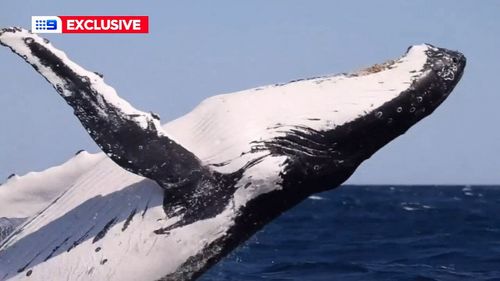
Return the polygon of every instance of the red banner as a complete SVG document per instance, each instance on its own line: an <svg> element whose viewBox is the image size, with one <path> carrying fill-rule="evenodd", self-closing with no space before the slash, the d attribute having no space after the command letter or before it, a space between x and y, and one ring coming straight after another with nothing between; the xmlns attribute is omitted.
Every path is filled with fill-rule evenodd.
<svg viewBox="0 0 500 281"><path fill-rule="evenodd" d="M62 22L62 33L149 33L149 20L148 16L59 16Z"/></svg>

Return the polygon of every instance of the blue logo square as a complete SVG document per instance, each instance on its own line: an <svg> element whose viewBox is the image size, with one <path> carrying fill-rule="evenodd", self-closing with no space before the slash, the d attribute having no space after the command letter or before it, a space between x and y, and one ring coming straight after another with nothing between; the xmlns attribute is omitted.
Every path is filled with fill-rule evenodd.
<svg viewBox="0 0 500 281"><path fill-rule="evenodd" d="M57 30L57 21L55 20L47 20L46 23L47 30Z"/></svg>

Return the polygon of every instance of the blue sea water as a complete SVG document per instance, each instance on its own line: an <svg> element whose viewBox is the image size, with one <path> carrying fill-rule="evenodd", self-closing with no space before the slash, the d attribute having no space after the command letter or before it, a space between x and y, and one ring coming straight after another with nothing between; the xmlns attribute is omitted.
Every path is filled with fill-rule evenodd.
<svg viewBox="0 0 500 281"><path fill-rule="evenodd" d="M241 281L252 280L394 280L500 280L500 187L484 186L344 186L306 200L274 221L204 275L201 281L237 280Z"/></svg>

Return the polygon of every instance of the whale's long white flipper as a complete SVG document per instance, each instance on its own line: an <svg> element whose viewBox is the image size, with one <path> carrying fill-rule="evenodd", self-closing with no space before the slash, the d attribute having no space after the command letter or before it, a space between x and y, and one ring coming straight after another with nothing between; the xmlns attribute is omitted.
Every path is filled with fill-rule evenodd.
<svg viewBox="0 0 500 281"><path fill-rule="evenodd" d="M114 161L119 165L132 172L155 180L165 187L176 188L180 181L197 180L195 171L201 169L198 159L188 151L173 141L162 129L158 119L155 115L137 110L126 101L119 97L114 89L106 84L101 76L85 69L68 59L63 52L52 47L49 41L34 35L25 30L17 29L4 29L0 35L0 43L8 47L27 62L51 84L73 109L82 124L101 149ZM150 156L146 158L142 157L143 153Z"/></svg>
<svg viewBox="0 0 500 281"><path fill-rule="evenodd" d="M36 280L59 279L88 280L193 280L272 219L314 193L336 187L348 178L360 164L379 149L435 110L446 98L458 82L465 66L463 54L427 45L413 46L401 58L354 73L300 80L209 98L188 114L160 128L153 116L135 109L117 96L113 89L103 83L101 77L83 69L41 38L22 29L4 29L0 34L0 42L21 56L49 81L74 109L77 116L93 138L115 163L136 174L127 172L105 157L94 168L77 179L57 201L3 242L0 246L0 280ZM138 175L149 177L153 182Z"/></svg>

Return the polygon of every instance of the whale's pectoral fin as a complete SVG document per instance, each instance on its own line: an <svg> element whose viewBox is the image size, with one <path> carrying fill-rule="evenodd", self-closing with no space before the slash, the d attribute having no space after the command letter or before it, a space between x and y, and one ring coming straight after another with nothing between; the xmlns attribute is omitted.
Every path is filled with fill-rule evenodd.
<svg viewBox="0 0 500 281"><path fill-rule="evenodd" d="M104 82L102 76L93 72L86 70L67 58L66 54L51 45L48 40L39 37L25 30L16 28L9 28L0 30L0 44L8 47L30 64L49 82L74 110L75 114L88 132L101 149L116 163L127 170L154 180L166 188L175 187L187 181L197 181L204 169L195 155L174 141L162 130L158 117L153 114L144 112L136 109L116 94L115 90Z"/></svg>

